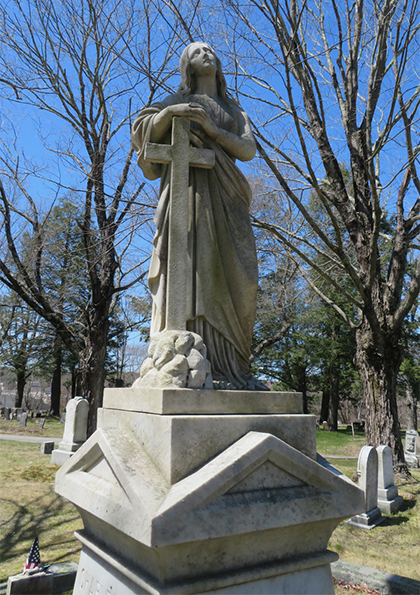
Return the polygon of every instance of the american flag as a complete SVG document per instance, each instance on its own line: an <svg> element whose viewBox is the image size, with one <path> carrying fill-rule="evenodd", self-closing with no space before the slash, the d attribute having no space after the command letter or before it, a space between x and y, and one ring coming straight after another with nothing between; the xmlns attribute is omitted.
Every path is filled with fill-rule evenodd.
<svg viewBox="0 0 420 595"><path fill-rule="evenodd" d="M27 559L23 570L30 570L38 567L41 563L39 549L39 544L38 537L37 535L32 545Z"/></svg>

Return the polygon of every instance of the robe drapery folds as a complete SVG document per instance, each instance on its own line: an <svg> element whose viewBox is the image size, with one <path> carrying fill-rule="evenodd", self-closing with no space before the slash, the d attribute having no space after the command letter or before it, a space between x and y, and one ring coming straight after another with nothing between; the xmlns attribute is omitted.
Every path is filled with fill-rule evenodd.
<svg viewBox="0 0 420 595"><path fill-rule="evenodd" d="M213 378L235 388L245 389L251 376L248 371L251 341L255 319L258 277L255 241L249 217L251 193L247 180L235 164L235 160L207 137L199 125L191 121L190 132L190 145L215 150L215 165L213 169L190 167L189 192L188 251L189 274L187 280L187 329L201 335L207 347L207 356L211 363ZM144 144L149 141L154 116L169 105L192 102L202 104L218 127L241 136L247 116L235 102L216 100L204 95L186 95L176 94L141 111L133 126L132 140L138 155L138 163L147 179L161 178L160 197L155 216L156 231L148 281L153 301L151 336L165 329L167 260L169 221L170 165L154 164L144 160ZM171 144L171 130L161 142Z"/></svg>

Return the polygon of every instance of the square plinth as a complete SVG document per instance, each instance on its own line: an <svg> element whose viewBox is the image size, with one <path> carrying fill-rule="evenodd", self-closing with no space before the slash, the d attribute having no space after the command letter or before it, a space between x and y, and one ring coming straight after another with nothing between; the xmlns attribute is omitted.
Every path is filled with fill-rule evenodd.
<svg viewBox="0 0 420 595"><path fill-rule="evenodd" d="M173 484L190 474L250 431L267 432L279 438L311 458L316 459L316 417L302 414L302 393L265 391L250 391L206 390L138 387L130 388L105 389L103 407L98 413L98 427L132 431L149 456L168 482Z"/></svg>
<svg viewBox="0 0 420 595"><path fill-rule="evenodd" d="M244 414L303 414L302 394L292 392L221 390L207 390L139 387L135 388L105 388L103 404L104 409L113 409L164 415L179 415L183 414L198 415L208 415L217 414L221 415Z"/></svg>
<svg viewBox="0 0 420 595"><path fill-rule="evenodd" d="M202 466L250 431L264 432L276 436L312 459L316 461L316 417L311 415L262 414L244 415L162 415L107 409L103 409L98 411L98 428L115 428L123 434L127 431L132 432L138 441L169 484L174 484Z"/></svg>

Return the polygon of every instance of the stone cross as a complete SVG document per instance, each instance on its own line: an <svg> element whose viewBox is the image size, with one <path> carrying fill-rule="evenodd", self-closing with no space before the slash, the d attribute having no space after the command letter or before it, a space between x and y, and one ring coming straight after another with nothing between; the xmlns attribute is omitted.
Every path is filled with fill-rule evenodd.
<svg viewBox="0 0 420 595"><path fill-rule="evenodd" d="M189 121L179 117L174 117L172 121L172 145L150 143L146 143L145 154L145 160L157 163L171 163L171 180L169 222L167 283L166 292L166 330L186 330L187 314L188 244L189 196L189 166L211 169L215 162L215 154L213 150L201 149L190 146L189 132L190 128Z"/></svg>

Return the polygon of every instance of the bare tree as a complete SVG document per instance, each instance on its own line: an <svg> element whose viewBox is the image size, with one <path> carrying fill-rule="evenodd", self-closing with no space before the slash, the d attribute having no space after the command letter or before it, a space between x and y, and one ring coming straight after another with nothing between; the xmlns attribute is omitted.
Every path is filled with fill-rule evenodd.
<svg viewBox="0 0 420 595"><path fill-rule="evenodd" d="M419 293L420 273L419 244L420 183L418 176L420 90L416 60L418 56L419 4L417 0L392 0L344 3L328 0L305 1L253 0L245 3L225 1L227 23L226 44L233 57L232 66L237 96L254 115L254 122L260 142L260 154L296 214L296 226L287 228L270 221L260 220L258 224L268 230L293 252L307 281L355 330L357 342L356 362L361 375L367 410L366 428L368 444L389 444L393 448L396 465L405 466L396 399L396 380L402 357L401 338L403 322L412 308ZM331 287L356 308L354 316L329 298L325 286ZM322 221L311 211L309 200L314 191L322 208ZM350 180L346 179L342 168L348 169ZM337 276L346 282L337 283Z"/></svg>
<svg viewBox="0 0 420 595"><path fill-rule="evenodd" d="M54 326L66 347L77 356L82 392L90 402L89 431L96 427L96 409L101 406L105 376L104 368L109 328L109 316L119 294L142 278L144 271L141 265L145 258L139 229L150 217L151 200L143 192L144 183L137 177L129 135L132 115L159 94L172 74L171 61L182 41L177 22L162 21L162 8L158 3L147 0L136 3L126 0L32 0L11 0L0 9L1 69L0 91L4 98L0 183L0 223L5 239L0 248L1 280L31 307ZM86 299L78 301L77 316L65 316L66 304L59 291L51 292L46 278L48 251L46 243L46 223L57 200L70 193L75 206L76 219L82 238L82 253L87 282ZM30 262L22 256L30 251Z"/></svg>

